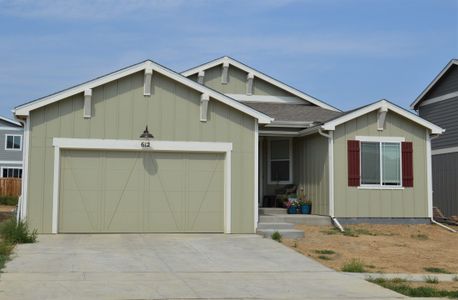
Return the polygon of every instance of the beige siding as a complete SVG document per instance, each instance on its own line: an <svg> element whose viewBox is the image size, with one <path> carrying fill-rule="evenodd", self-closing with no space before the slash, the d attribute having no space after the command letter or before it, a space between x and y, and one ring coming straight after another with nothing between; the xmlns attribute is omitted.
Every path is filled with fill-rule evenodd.
<svg viewBox="0 0 458 300"><path fill-rule="evenodd" d="M93 89L93 118L83 119L83 95L79 94L31 112L30 172L29 181L28 219L31 226L46 234L51 231L52 188L53 180L53 152L52 141L53 137L97 138L110 139L137 139L147 123L156 140L191 141L216 141L233 143L232 162L232 232L237 233L251 233L254 229L254 207L253 203L254 187L254 119L215 100L209 102L209 119L207 123L199 122L199 112L200 94L155 72L152 81L152 97L143 97L143 73L140 72Z"/></svg>
<svg viewBox="0 0 458 300"><path fill-rule="evenodd" d="M246 94L246 79L248 73L231 65L229 68L228 83L224 84L221 83L222 65L218 65L205 71L204 84L205 85L222 93L227 94ZM287 96L293 96L293 95L265 81L255 77L253 85L253 95ZM193 74L192 78L196 81L197 77Z"/></svg>
<svg viewBox="0 0 458 300"><path fill-rule="evenodd" d="M426 129L392 112L387 113L385 130L377 131L377 112L372 112L337 127L334 134L335 188L335 217L428 217L427 204L426 156ZM414 169L414 187L401 190L375 190L359 189L355 187L348 187L347 176L347 140L355 139L355 136L370 136L405 137L406 141L413 141Z"/></svg>
<svg viewBox="0 0 458 300"><path fill-rule="evenodd" d="M306 197L312 201L312 214L325 215L329 215L329 205L328 194L329 190L328 179L328 142L326 138L316 134L306 137L294 139L293 154L294 159L293 166L295 182L300 186L303 186Z"/></svg>

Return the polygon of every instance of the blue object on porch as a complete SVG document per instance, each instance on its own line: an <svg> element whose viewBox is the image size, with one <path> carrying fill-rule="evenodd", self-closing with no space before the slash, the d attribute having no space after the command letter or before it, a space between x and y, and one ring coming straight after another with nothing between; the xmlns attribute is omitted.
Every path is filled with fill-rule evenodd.
<svg viewBox="0 0 458 300"><path fill-rule="evenodd" d="M306 205L301 205L301 213L304 214L310 214L311 212L311 205L309 204L304 204Z"/></svg>
<svg viewBox="0 0 458 300"><path fill-rule="evenodd" d="M297 207L295 206L290 206L287 211L289 215L290 214L297 214Z"/></svg>

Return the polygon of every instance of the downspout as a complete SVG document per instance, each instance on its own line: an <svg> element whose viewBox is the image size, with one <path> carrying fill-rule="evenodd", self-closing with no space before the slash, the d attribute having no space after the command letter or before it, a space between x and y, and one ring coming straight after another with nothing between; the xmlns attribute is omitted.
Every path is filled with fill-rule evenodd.
<svg viewBox="0 0 458 300"><path fill-rule="evenodd" d="M439 226L449 231L456 233L457 231L449 227L434 220L433 212L432 199L432 193L433 195L432 186L432 161L431 144L431 140L438 137L438 135L432 136L430 135L428 131L427 132L427 155L428 185L428 196L428 200L430 203L430 213L429 211L431 223Z"/></svg>
<svg viewBox="0 0 458 300"><path fill-rule="evenodd" d="M331 131L327 134L323 132L320 127L317 132L322 136L328 138L328 164L329 170L328 168L329 177L328 175L329 180L328 185L329 183L329 212L333 225L337 228L342 232L344 232L344 229L337 219L334 214L334 163L333 152L334 144L333 135L333 131Z"/></svg>

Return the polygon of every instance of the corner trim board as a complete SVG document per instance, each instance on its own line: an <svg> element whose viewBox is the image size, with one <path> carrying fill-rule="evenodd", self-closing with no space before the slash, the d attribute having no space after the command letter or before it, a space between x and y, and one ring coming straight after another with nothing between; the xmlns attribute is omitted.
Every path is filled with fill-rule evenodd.
<svg viewBox="0 0 458 300"><path fill-rule="evenodd" d="M231 161L232 143L212 142L198 142L176 141L150 141L151 147L146 149L141 147L141 141L137 140L121 140L99 139L60 138L59 138L53 138L54 154L53 192L52 223L52 233L58 233L59 213L59 199L60 165L61 149L82 149L99 150L150 151L173 152L225 153L224 188L224 233L231 233Z"/></svg>

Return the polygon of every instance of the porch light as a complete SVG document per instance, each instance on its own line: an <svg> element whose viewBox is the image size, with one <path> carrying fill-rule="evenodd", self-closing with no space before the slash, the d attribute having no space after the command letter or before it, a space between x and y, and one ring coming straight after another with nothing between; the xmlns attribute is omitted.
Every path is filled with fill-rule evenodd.
<svg viewBox="0 0 458 300"><path fill-rule="evenodd" d="M140 136L140 139L147 140L153 139L154 137L148 130L148 126L146 126L145 130L143 132Z"/></svg>

